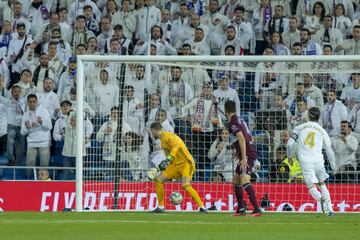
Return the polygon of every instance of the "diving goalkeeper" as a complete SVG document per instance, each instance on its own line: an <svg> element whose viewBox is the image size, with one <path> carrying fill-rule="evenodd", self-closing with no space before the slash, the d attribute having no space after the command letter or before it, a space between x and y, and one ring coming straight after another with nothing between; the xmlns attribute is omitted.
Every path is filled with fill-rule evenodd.
<svg viewBox="0 0 360 240"><path fill-rule="evenodd" d="M154 179L156 187L156 192L158 200L158 207L151 212L158 213L165 213L164 204L164 182L169 180L181 178L182 182L182 186L185 191L187 191L197 204L200 207L199 212L204 213L208 212L204 207L203 203L195 189L191 187L190 183L195 170L195 164L193 159L190 153L185 144L176 134L169 132L163 131L161 124L157 122L153 122L150 127L150 130L154 138L160 139L161 143L161 147L165 154L166 158L162 163L160 163L159 167L162 172Z"/></svg>

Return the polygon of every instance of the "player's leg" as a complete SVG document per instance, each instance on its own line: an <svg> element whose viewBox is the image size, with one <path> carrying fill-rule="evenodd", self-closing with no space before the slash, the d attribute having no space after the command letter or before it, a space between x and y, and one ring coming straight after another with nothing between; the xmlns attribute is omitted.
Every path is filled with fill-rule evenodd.
<svg viewBox="0 0 360 240"><path fill-rule="evenodd" d="M237 200L238 205L237 210L235 213L235 216L240 216L245 215L245 210L243 198L243 187L241 184L240 179L240 175L237 173L235 173L233 177L234 192Z"/></svg>
<svg viewBox="0 0 360 240"><path fill-rule="evenodd" d="M251 176L248 174L241 174L240 176L240 180L241 184L243 187L244 191L246 191L248 195L250 201L253 206L253 211L252 216L259 216L261 215L261 211L257 200L255 190L250 181Z"/></svg>
<svg viewBox="0 0 360 240"><path fill-rule="evenodd" d="M185 164L180 171L181 171L182 181L182 186L185 191L192 197L199 207L200 208L200 212L206 212L202 201L196 190L191 186L191 182L192 176L195 170L195 166L192 164Z"/></svg>
<svg viewBox="0 0 360 240"><path fill-rule="evenodd" d="M158 207L152 212L164 212L164 192L165 192L164 188L164 184L167 179L163 171L161 174L157 176L154 180L155 181L155 185L156 193L158 201Z"/></svg>
<svg viewBox="0 0 360 240"><path fill-rule="evenodd" d="M332 216L334 211L333 210L331 200L330 194L324 182L322 182L318 184L319 189L320 189L323 200L326 205L327 210L326 214L330 216L330 215Z"/></svg>

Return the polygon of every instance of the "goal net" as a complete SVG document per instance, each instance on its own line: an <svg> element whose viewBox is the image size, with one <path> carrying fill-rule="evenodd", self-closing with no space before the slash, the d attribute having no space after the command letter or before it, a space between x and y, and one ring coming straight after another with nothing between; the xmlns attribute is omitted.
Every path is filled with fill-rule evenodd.
<svg viewBox="0 0 360 240"><path fill-rule="evenodd" d="M268 211L320 211L321 207L310 196L304 184L299 161L294 157L290 159L286 156L286 143L294 127L307 121L307 108L318 106L322 113L320 123L330 135L336 158L336 170L331 169L325 154L325 166L330 176L327 180L335 211L360 211L359 159L360 125L360 59L356 56L320 56L316 57L292 56L251 56L229 57L221 56L199 57L171 56L78 56L78 80L69 93L69 97L77 99L76 115L68 116L77 120L76 210L108 211L123 210L147 211L156 208L157 202L154 183L147 177L147 171L166 159L158 140L148 131L152 122L160 122L165 131L175 132L185 143L192 155L197 166L191 183L199 193L207 209L215 211L233 211L237 205L233 192L232 179L237 163L235 152L229 141L228 122L224 113L224 103L228 100L235 100L237 112L246 122L253 136L257 152L257 157L251 178L262 209ZM165 206L167 210L196 211L198 207L182 189L180 179L173 179L165 184ZM169 197L172 191L179 191L184 197L182 204L175 206L170 204Z"/></svg>

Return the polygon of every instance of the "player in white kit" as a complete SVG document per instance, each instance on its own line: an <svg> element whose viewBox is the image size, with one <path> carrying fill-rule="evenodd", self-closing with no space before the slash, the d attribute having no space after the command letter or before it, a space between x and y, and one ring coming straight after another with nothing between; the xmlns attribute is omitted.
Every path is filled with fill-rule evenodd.
<svg viewBox="0 0 360 240"><path fill-rule="evenodd" d="M334 214L331 203L330 194L324 182L329 176L326 172L324 165L324 158L322 152L322 148L324 147L332 169L334 170L335 166L335 156L331 146L330 139L326 131L317 123L320 117L320 110L316 107L308 109L308 122L295 127L292 134L287 143L287 156L289 157L296 154L300 162L305 183L308 189L310 194L316 201L320 202L323 212L329 216L333 216ZM297 149L295 154L293 149ZM320 189L321 193L317 190Z"/></svg>

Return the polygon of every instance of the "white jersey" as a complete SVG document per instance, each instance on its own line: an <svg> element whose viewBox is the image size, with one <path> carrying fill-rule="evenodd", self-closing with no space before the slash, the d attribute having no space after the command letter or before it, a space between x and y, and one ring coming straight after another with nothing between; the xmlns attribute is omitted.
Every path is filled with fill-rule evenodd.
<svg viewBox="0 0 360 240"><path fill-rule="evenodd" d="M288 155L290 155L292 150L292 145L297 141L298 148L297 155L301 165L315 165L324 163L324 158L322 152L324 146L332 168L335 164L335 160L334 153L331 147L330 139L328 134L319 124L315 122L310 121L294 128L291 137L288 142Z"/></svg>
<svg viewBox="0 0 360 240"><path fill-rule="evenodd" d="M324 165L324 158L322 152L322 148L324 147L330 163L332 169L334 170L335 166L335 156L333 151L331 145L330 139L327 133L319 124L315 122L310 121L294 128L293 132L288 142L288 156L292 156L293 147L297 141L297 156L300 162L305 183L308 187L315 183L324 182L329 176L326 172Z"/></svg>

